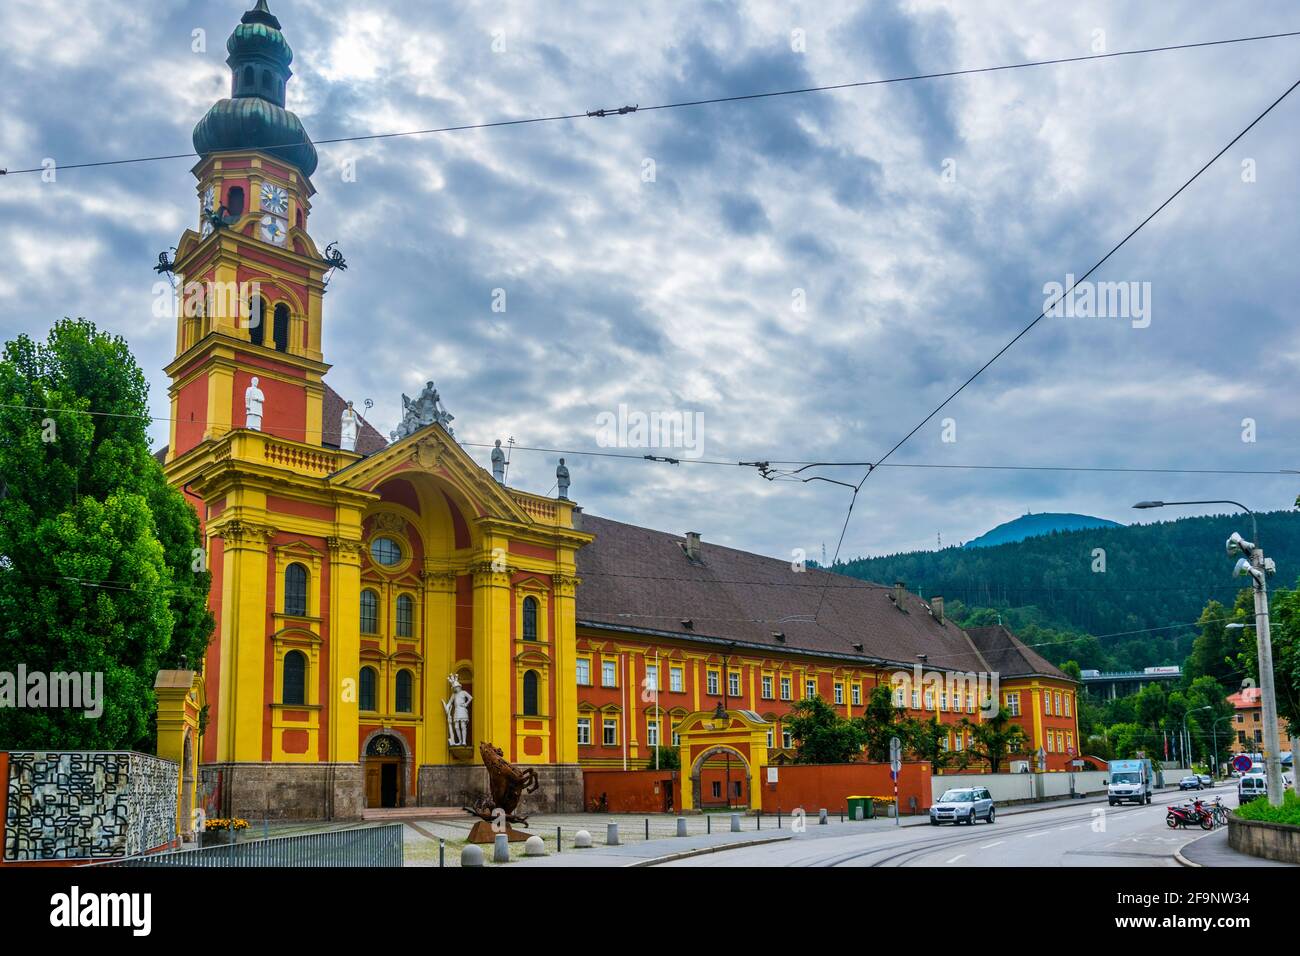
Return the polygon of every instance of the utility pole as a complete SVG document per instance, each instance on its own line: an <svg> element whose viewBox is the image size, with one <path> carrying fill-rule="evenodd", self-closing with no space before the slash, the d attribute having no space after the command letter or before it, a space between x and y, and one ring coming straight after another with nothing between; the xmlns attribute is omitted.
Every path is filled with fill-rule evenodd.
<svg viewBox="0 0 1300 956"><path fill-rule="evenodd" d="M1234 569L1234 576L1251 576L1253 583L1258 668L1261 701L1268 798L1272 806L1282 806L1284 785L1281 770L1274 673L1269 625L1269 614L1266 579L1277 570L1272 559L1266 557L1258 542L1257 520L1253 511L1241 503L1231 500L1200 500L1196 501L1142 501L1132 507L1140 509L1157 508L1172 505L1230 504L1249 514L1252 522L1252 541L1245 540L1235 531L1226 542L1228 556L1241 555Z"/></svg>

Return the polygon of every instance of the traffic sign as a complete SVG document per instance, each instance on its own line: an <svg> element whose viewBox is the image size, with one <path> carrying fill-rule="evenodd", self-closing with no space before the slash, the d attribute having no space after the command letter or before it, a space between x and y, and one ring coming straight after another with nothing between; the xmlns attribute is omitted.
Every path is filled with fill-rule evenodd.
<svg viewBox="0 0 1300 956"><path fill-rule="evenodd" d="M1253 761L1247 754L1238 754L1233 760L1232 765L1234 769L1240 773L1244 774L1250 771L1253 766Z"/></svg>
<svg viewBox="0 0 1300 956"><path fill-rule="evenodd" d="M890 756L891 772L896 777L901 770L901 739L895 736L890 738Z"/></svg>

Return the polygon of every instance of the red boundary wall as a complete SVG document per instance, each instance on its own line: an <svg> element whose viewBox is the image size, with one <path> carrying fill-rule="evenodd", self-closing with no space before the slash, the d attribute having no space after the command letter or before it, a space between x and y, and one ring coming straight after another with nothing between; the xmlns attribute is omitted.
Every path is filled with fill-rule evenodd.
<svg viewBox="0 0 1300 956"><path fill-rule="evenodd" d="M794 764L762 769L762 807L765 812L787 812L799 807L811 814L823 808L834 814L846 809L848 796L893 797L893 787L888 764L870 763L845 764ZM931 802L931 767L928 762L904 763L899 776L898 789L900 810L904 814L911 812L911 799L915 798L915 812L927 812ZM777 782L770 782L770 770L776 770Z"/></svg>

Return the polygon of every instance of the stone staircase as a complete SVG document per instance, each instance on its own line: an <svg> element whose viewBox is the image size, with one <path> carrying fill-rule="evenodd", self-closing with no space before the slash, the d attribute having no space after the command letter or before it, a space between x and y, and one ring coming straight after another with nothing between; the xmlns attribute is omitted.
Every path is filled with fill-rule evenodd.
<svg viewBox="0 0 1300 956"><path fill-rule="evenodd" d="M417 820L428 820L454 818L471 818L461 807L403 807L401 808L367 808L362 811L362 819L367 822L401 822Z"/></svg>

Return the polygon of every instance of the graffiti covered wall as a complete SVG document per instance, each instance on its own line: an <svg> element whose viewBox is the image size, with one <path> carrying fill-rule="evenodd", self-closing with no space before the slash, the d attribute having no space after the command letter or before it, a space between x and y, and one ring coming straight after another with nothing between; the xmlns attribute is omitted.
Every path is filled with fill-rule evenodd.
<svg viewBox="0 0 1300 956"><path fill-rule="evenodd" d="M173 762L136 752L12 752L8 753L8 779L6 783L3 860L8 863L85 859L106 859L137 855L175 840L178 768Z"/></svg>

